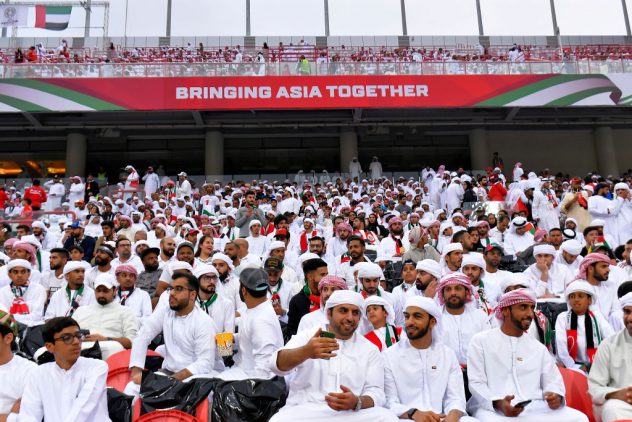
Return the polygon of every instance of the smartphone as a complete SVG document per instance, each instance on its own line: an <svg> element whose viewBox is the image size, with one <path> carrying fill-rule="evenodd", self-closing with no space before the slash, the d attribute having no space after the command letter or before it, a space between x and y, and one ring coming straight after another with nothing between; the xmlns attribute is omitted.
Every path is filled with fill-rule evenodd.
<svg viewBox="0 0 632 422"><path fill-rule="evenodd" d="M321 338L328 338L335 339L335 334L330 332L324 331L322 331L320 335Z"/></svg>
<svg viewBox="0 0 632 422"><path fill-rule="evenodd" d="M527 400L518 403L514 405L514 407L519 408L523 408L530 404L532 400Z"/></svg>

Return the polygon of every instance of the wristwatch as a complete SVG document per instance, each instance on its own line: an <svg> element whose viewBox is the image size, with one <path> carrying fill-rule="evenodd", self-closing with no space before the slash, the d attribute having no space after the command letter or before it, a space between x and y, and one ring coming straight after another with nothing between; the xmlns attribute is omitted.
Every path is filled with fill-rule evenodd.
<svg viewBox="0 0 632 422"><path fill-rule="evenodd" d="M361 397L359 396L355 396L357 397L357 401L356 405L354 409L354 411L358 411L362 409L362 404Z"/></svg>
<svg viewBox="0 0 632 422"><path fill-rule="evenodd" d="M412 420L414 415L417 411L417 409L416 408L412 408L408 410L407 415L408 419L410 419Z"/></svg>

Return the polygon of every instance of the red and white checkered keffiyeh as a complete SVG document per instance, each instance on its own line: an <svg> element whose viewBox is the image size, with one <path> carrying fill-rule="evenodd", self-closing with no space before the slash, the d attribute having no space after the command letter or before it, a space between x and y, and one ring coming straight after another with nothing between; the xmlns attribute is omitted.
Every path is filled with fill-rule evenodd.
<svg viewBox="0 0 632 422"><path fill-rule="evenodd" d="M590 265L600 262L604 262L610 264L610 260L608 256L598 253L590 253L585 256L580 265L576 279L581 279L585 280L587 277L587 270Z"/></svg>
<svg viewBox="0 0 632 422"><path fill-rule="evenodd" d="M456 272L458 273L452 273L445 276L440 279L438 288L437 293L438 299L441 305L444 305L445 299L443 293L444 288L449 285L461 285L465 287L467 292L466 298L466 302L471 301L472 295L472 287L471 280L466 275Z"/></svg>
<svg viewBox="0 0 632 422"><path fill-rule="evenodd" d="M318 291L320 292L324 286L330 286L338 288L340 290L347 290L348 288L347 283L342 278L332 275L328 275L323 277L320 281L318 285Z"/></svg>
<svg viewBox="0 0 632 422"><path fill-rule="evenodd" d="M503 295L500 300L495 310L495 317L501 321L504 319L502 314L502 310L513 305L525 302L531 303L535 305L537 299L536 299L535 295L530 289L520 289L514 290Z"/></svg>

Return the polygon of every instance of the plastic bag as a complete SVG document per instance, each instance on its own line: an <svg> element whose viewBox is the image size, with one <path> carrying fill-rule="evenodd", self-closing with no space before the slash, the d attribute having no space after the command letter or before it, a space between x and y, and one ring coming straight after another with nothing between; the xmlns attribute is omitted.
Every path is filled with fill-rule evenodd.
<svg viewBox="0 0 632 422"><path fill-rule="evenodd" d="M28 356L33 357L37 350L44 346L44 342L42 334L43 325L39 325L26 328L22 333L19 344L19 350L24 353Z"/></svg>
<svg viewBox="0 0 632 422"><path fill-rule="evenodd" d="M225 422L252 421L267 421L285 405L288 392L284 378L278 376L269 380L251 379L236 381L218 381L214 390L212 410L212 420Z"/></svg>
<svg viewBox="0 0 632 422"><path fill-rule="evenodd" d="M144 372L140 388L141 406L141 415L147 413L160 409L165 410L179 410L195 416L195 408L200 402L208 397L217 381L216 379L200 378L185 382L179 381L170 377L149 372Z"/></svg>
<svg viewBox="0 0 632 422"><path fill-rule="evenodd" d="M112 422L132 422L133 408L133 396L126 395L113 388L107 388L107 399L109 416Z"/></svg>
<svg viewBox="0 0 632 422"><path fill-rule="evenodd" d="M83 349L81 352L81 357L91 358L100 360L102 359L102 355L100 347L98 341L93 344L93 346L87 349ZM37 360L37 364L40 365L51 362L55 361L53 354L47 351L46 351L40 355Z"/></svg>

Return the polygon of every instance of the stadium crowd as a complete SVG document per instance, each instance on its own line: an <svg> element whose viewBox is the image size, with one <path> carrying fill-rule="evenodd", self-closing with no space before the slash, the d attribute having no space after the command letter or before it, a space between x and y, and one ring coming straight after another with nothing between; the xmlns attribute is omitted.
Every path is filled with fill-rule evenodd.
<svg viewBox="0 0 632 422"><path fill-rule="evenodd" d="M197 45L188 42L185 46L139 47L135 46L127 47L115 46L112 42L105 50L89 49L74 49L68 46L67 40L62 40L59 46L51 48L39 43L26 49L20 48L13 50L0 51L0 62L5 63L258 63L297 62L304 58L312 62L321 61L347 63L367 62L382 63L439 62L451 61L464 62L507 62L518 63L522 62L577 61L586 60L601 61L631 59L632 48L624 45L594 45L570 46L563 49L538 45L486 46L479 44L471 46L401 47L375 46L332 46L323 48L301 41L295 45L291 43L284 45L282 41L276 46L270 47L266 42L259 48L246 48L239 45L219 47L204 46L202 42Z"/></svg>
<svg viewBox="0 0 632 422"><path fill-rule="evenodd" d="M23 190L0 186L0 208L14 223L3 222L0 238L0 421L109 421L106 391L108 364L81 355L98 344L103 361L129 351L129 381L122 392L138 397L149 347L164 358L159 372L181 381L215 377L226 381L286 379L287 399L271 421L335 420L500 421L517 416L526 421L587 421L587 415L567 405L566 377L583 377L592 405L597 421L632 420L632 200L630 193L631 174L618 177L590 174L584 178L524 170L519 162L507 172L499 158L484 174L469 174L462 169L422 168L419 179L385 179L376 156L365 174L357 158L349 163L348 178L332 178L326 173L297 174L294 181L208 182L198 189L183 170L176 181L159 177L150 166L143 175L129 164L124 191L103 197L94 179L74 176L68 189L59 178ZM35 331L42 335L38 350L26 354L22 341ZM41 215L41 210L66 213Z"/></svg>

